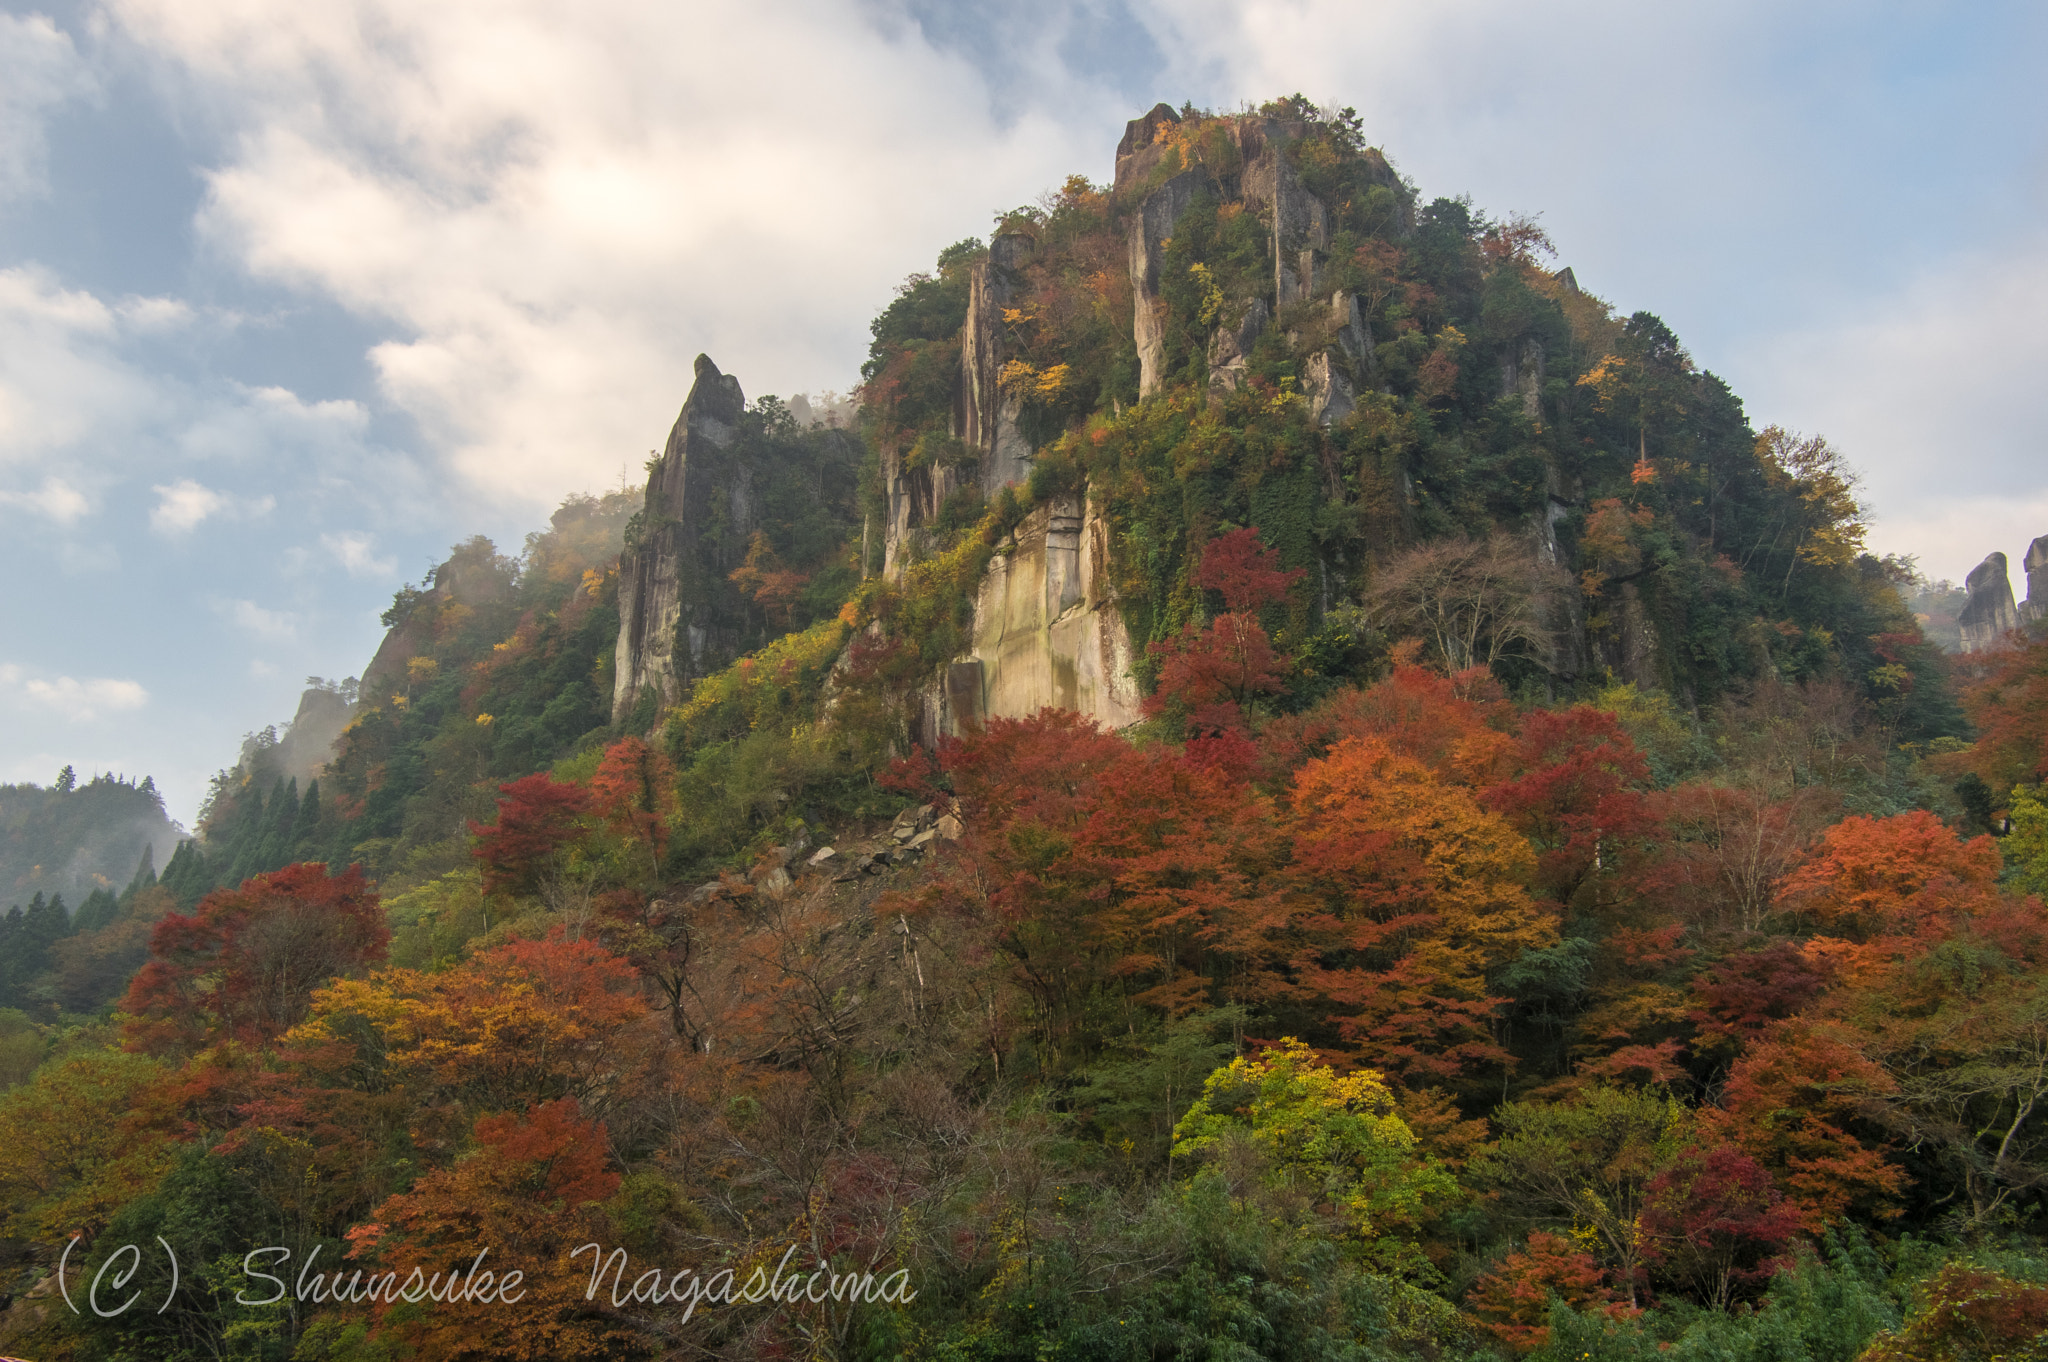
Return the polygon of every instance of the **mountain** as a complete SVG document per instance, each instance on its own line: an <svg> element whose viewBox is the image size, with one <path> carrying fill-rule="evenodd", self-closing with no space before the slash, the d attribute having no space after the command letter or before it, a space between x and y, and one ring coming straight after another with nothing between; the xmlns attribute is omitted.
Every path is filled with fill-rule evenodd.
<svg viewBox="0 0 2048 1362"><path fill-rule="evenodd" d="M37 895L60 897L74 909L96 890L119 892L145 863L166 864L185 832L167 816L162 799L148 776L138 782L110 773L94 775L81 784L68 766L48 788L32 784L0 785L0 905L21 906Z"/></svg>
<svg viewBox="0 0 2048 1362"><path fill-rule="evenodd" d="M1204 544L1247 525L1297 579L1260 617L1286 659L1288 708L1383 671L1402 638L1450 669L1482 663L1517 694L1558 700L1617 681L1668 693L1689 714L1764 680L1841 677L1911 742L1958 730L1936 655L1900 597L1911 567L1865 554L1851 468L1824 439L1750 424L1738 397L1648 312L1622 318L1580 286L1533 220L1489 218L1463 199L1423 200L1350 120L1286 99L1242 115L1157 107L1125 129L1110 186L1074 179L979 240L951 245L876 318L853 425L804 422L703 358L639 503L571 501L516 560L475 539L396 601L304 835L262 830L310 788L313 769L249 752L216 790L200 825L219 879L311 852L385 872L461 864L464 821L486 815L493 782L568 759L614 732L661 733L669 755L715 815L674 853L698 873L777 834L792 812L851 813L886 755L1051 704L1120 728L1136 723L1178 641L1223 605L1196 577ZM840 738L805 736L829 706Z"/></svg>
<svg viewBox="0 0 2048 1362"><path fill-rule="evenodd" d="M875 319L857 406L755 395L704 356L644 489L568 500L515 554L477 537L395 598L361 683L312 683L291 725L250 735L176 855L65 938L47 900L9 926L0 1031L0 1290L0 1347L36 1356L583 1356L1533 1358L2021 1355L2048 1318L2040 1235L2048 1198L2048 637L1986 626L2019 617L2001 555L1959 592L1867 552L1852 468L1825 439L1753 422L1654 315L1615 316L1530 222L1415 192L1346 112L1292 98L1230 115L1160 105L1125 128L1111 185L1078 178L937 256ZM396 1284L486 1254L516 1299L309 1297L294 1314L230 1296L254 1224L272 1253ZM211 1275L180 1295L154 1257L136 1268L152 1313L61 1313L46 1279L75 1237L74 1285L121 1244L176 1243ZM1947 658L1911 609L1970 645Z"/></svg>

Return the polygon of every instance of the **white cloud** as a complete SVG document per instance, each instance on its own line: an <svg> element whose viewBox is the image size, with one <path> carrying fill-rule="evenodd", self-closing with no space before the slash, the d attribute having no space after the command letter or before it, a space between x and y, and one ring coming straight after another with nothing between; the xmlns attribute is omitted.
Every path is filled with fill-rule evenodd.
<svg viewBox="0 0 2048 1362"><path fill-rule="evenodd" d="M0 269L0 466L46 463L51 456L89 440L115 448L132 439L137 431L164 402L157 382L117 353L121 328L118 313L89 292L63 288L47 270L29 266Z"/></svg>
<svg viewBox="0 0 2048 1362"><path fill-rule="evenodd" d="M91 507L86 496L59 477L47 476L35 491L20 491L0 490L0 506L20 506L42 515L61 525L68 525L83 516Z"/></svg>
<svg viewBox="0 0 2048 1362"><path fill-rule="evenodd" d="M400 521L419 512L421 477L410 459L372 444L368 409L351 400L308 400L283 387L246 385L227 379L183 380L165 361L164 342L216 335L241 323L235 314L195 309L179 299L131 296L108 301L88 291L66 287L45 268L29 265L0 269L0 508L20 507L67 526L107 501L122 485L173 466L207 464L216 472L147 483L157 496L149 518L158 533L178 537L213 519L248 521L271 513L278 503L273 493L222 485L256 476L273 485L290 484L301 498L319 492L370 495Z"/></svg>
<svg viewBox="0 0 2048 1362"><path fill-rule="evenodd" d="M269 610L245 598L226 602L221 608L234 624L252 634L267 640L289 640L297 635L297 618L292 612Z"/></svg>
<svg viewBox="0 0 2048 1362"><path fill-rule="evenodd" d="M374 552L374 536L360 532L346 532L337 534L322 534L320 543L352 577L389 577L396 569L395 559L377 557Z"/></svg>
<svg viewBox="0 0 2048 1362"><path fill-rule="evenodd" d="M0 14L0 72L6 73L0 84L0 202L37 195L44 190L47 152L44 122L49 112L66 100L92 91L93 79L70 40L47 16Z"/></svg>
<svg viewBox="0 0 2048 1362"><path fill-rule="evenodd" d="M289 390L272 386L250 387L230 384L231 400L216 402L195 416L177 437L181 452L192 458L247 463L269 462L291 454L308 455L317 460L345 459L362 450L370 413L358 402L343 400L306 402Z"/></svg>
<svg viewBox="0 0 2048 1362"><path fill-rule="evenodd" d="M382 390L471 485L501 500L550 503L567 490L611 482L619 463L661 442L703 349L755 393L845 386L865 349L865 322L899 280L952 240L987 229L989 210L1026 199L1080 165L1103 173L1126 110L1121 99L1064 71L1055 54L1059 24L1031 33L1004 58L1034 91L1032 106L999 123L981 75L965 58L937 50L888 6L803 0L664 6L605 0L571 11L538 0L422 6L367 0L312 7L254 0L118 0L112 9L136 38L182 65L240 134L210 183L203 230L258 276L310 289L400 333L371 350Z"/></svg>
<svg viewBox="0 0 2048 1362"><path fill-rule="evenodd" d="M153 490L159 495L159 504L151 513L151 524L161 532L174 533L188 532L227 504L227 498L187 478L169 486L156 486Z"/></svg>
<svg viewBox="0 0 2048 1362"><path fill-rule="evenodd" d="M2029 541L2048 532L2048 391L2048 337L2039 320L2048 313L2048 238L1943 262L1905 281L1834 323L1788 331L1761 347L1736 375L1758 418L1825 433L1862 471L1874 518L1872 542L1883 550L1917 554L1925 572L1958 580L1988 553L2002 549L2016 564Z"/></svg>
<svg viewBox="0 0 2048 1362"><path fill-rule="evenodd" d="M205 520L218 516L240 519L266 515L275 508L275 498L267 494L259 497L239 497L214 490L188 478L172 484L152 487L159 497L158 505L150 512L151 525L161 533L176 535L189 533Z"/></svg>
<svg viewBox="0 0 2048 1362"><path fill-rule="evenodd" d="M132 680L104 678L77 679L67 676L46 677L31 675L18 665L0 663L0 695L9 695L33 707L48 710L75 721L90 721L104 713L137 710L147 704L150 696L143 686Z"/></svg>

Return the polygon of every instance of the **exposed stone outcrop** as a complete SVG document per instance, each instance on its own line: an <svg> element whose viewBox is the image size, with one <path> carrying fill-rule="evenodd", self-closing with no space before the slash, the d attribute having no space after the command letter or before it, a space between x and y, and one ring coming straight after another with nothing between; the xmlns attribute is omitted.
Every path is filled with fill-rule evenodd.
<svg viewBox="0 0 2048 1362"><path fill-rule="evenodd" d="M2023 558L2023 565L2027 586L2027 598L2019 608L2019 617L2023 624L2034 625L2048 623L2048 534L2033 540Z"/></svg>
<svg viewBox="0 0 2048 1362"><path fill-rule="evenodd" d="M991 716L1024 717L1050 706L1077 711L1109 727L1124 727L1139 720L1141 698L1129 672L1133 658L1127 631L1108 587L1108 525L1079 495L1068 495L1036 509L999 547L976 597L972 644L927 691L918 725L924 741L971 730Z"/></svg>
<svg viewBox="0 0 2048 1362"><path fill-rule="evenodd" d="M2005 635L2018 627L2019 619L2009 581L2007 556L2001 552L1994 552L1968 574L1966 581L1967 601L1958 618L1961 637L1960 650L1965 653L1980 651L1996 646Z"/></svg>
<svg viewBox="0 0 2048 1362"><path fill-rule="evenodd" d="M1329 244L1327 212L1322 202L1302 187L1277 140L1267 140L1259 155L1244 167L1241 193L1245 202L1258 208L1271 229L1271 249L1274 261L1275 310L1284 309L1291 303L1317 294L1321 265Z"/></svg>
<svg viewBox="0 0 2048 1362"><path fill-rule="evenodd" d="M1137 198L1128 229L1129 266L1134 295L1133 335L1139 361L1141 398L1160 390L1166 366L1164 313L1159 276L1163 251L1188 208L1201 193L1254 213L1267 230L1272 269L1270 292L1237 306L1211 338L1207 357L1211 388L1231 392L1243 382L1250 348L1277 318L1288 327L1288 340L1300 356L1300 391L1318 422L1331 425L1354 411L1358 392L1376 382L1372 336L1356 299L1343 290L1324 291L1331 216L1326 205L1303 185L1288 158L1287 147L1306 130L1302 122L1252 115L1218 120L1204 135L1227 152L1220 171L1202 163L1187 167L1182 150L1161 134L1180 124L1179 116L1163 104L1129 124L1117 155L1117 191ZM1298 307L1328 296L1328 314Z"/></svg>
<svg viewBox="0 0 2048 1362"><path fill-rule="evenodd" d="M1003 233L992 240L987 257L970 267L968 316L962 334L962 374L955 420L955 436L979 454L981 487L986 495L1028 478L1031 449L1017 427L1020 403L1017 397L1000 392L999 377L1005 357L1003 343L1003 310L1013 304L1017 273L1033 250L1034 240L1020 233Z"/></svg>
<svg viewBox="0 0 2048 1362"><path fill-rule="evenodd" d="M1532 339L1524 341L1518 354L1512 351L1504 352L1500 361L1502 397L1519 396L1524 414L1533 422L1540 417L1540 397L1544 380L1545 352L1540 342Z"/></svg>
<svg viewBox="0 0 2048 1362"><path fill-rule="evenodd" d="M929 461L916 468L908 465L904 448L886 447L881 454L883 488L887 504L887 522L883 529L883 571L892 577L901 571L906 555L917 550L922 530L959 489L975 482L985 497L1028 479L1032 449L1019 429L1020 397L1002 390L1001 372L1008 357L1003 312L1015 303L1019 274L1036 244L1027 234L1010 232L996 235L986 256L969 266L967 315L960 335L960 370L955 390L952 435L964 447L955 461Z"/></svg>
<svg viewBox="0 0 2048 1362"><path fill-rule="evenodd" d="M497 554L491 541L480 536L460 546L432 572L401 617L395 618L362 676L358 693L365 705L382 706L395 695L408 693L411 683L408 667L413 658L432 654L436 631L446 611L461 607L475 608L500 599L512 587L516 565Z"/></svg>
<svg viewBox="0 0 2048 1362"><path fill-rule="evenodd" d="M739 644L730 624L716 616L712 587L741 564L747 530L755 519L750 471L732 455L746 403L737 379L722 374L706 355L695 362L695 381L648 484L638 539L621 556L619 595L621 626L617 645L613 716L618 723L630 713L643 686L656 689L664 706L678 703L690 682L726 660ZM708 534L714 521L722 521L724 534Z"/></svg>
<svg viewBox="0 0 2048 1362"><path fill-rule="evenodd" d="M1134 335L1140 366L1140 398L1156 394L1164 378L1164 302L1159 293L1159 269L1161 248L1198 191L1213 183L1207 172L1199 168L1174 176L1145 199L1135 214L1129 231L1129 268L1135 296Z"/></svg>
<svg viewBox="0 0 2048 1362"><path fill-rule="evenodd" d="M1263 298L1252 300L1235 324L1220 327L1211 341L1208 353L1210 386L1223 392L1234 391L1243 381L1252 347L1263 333L1271 318L1271 310Z"/></svg>

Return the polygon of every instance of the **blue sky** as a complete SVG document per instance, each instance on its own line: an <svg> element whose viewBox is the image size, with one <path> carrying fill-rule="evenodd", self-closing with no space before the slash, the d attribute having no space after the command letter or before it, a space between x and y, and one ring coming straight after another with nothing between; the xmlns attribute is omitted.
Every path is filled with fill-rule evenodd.
<svg viewBox="0 0 2048 1362"><path fill-rule="evenodd" d="M0 780L50 780L60 765L152 775L185 820L244 732L288 718L305 675L354 675L375 649L378 613L454 541L480 531L513 549L566 493L617 486L664 437L702 350L757 394L846 390L856 379L869 319L902 276L1075 170L1106 180L1122 122L1161 98L1223 108L1292 91L1361 110L1368 132L1426 195L1468 193L1487 211L1537 213L1583 284L1624 310L1655 310L1747 399L1753 420L1824 432L1864 470L1878 549L1917 553L1928 572L1958 578L1991 548L2016 556L2047 527L2048 104L2038 72L2048 18L2041 5L1484 3L1479 0L1048 3L764 0L727 4L152 0L0 3L0 580Z"/></svg>

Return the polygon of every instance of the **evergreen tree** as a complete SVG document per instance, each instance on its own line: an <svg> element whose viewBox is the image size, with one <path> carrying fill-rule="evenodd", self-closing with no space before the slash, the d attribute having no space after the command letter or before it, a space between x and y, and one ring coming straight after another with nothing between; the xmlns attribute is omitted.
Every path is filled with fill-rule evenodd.
<svg viewBox="0 0 2048 1362"><path fill-rule="evenodd" d="M235 885L260 872L264 841L273 821L272 814L284 797L284 783L281 777L273 787L268 800L252 787L244 814L238 806L237 813L242 815L232 820L222 847L223 857L228 860L227 884Z"/></svg>
<svg viewBox="0 0 2048 1362"><path fill-rule="evenodd" d="M266 811L262 840L259 844L255 863L248 874L263 874L291 863L301 803L295 776L286 783L281 795L275 790Z"/></svg>
<svg viewBox="0 0 2048 1362"><path fill-rule="evenodd" d="M317 778L310 781L294 822L288 859L293 862L311 859L315 854L315 839L321 815L319 789L319 782Z"/></svg>
<svg viewBox="0 0 2048 1362"><path fill-rule="evenodd" d="M11 932L5 962L12 998L22 999L34 980L49 968L51 946L71 932L72 922L61 895L46 897L39 892L20 918L18 929Z"/></svg>
<svg viewBox="0 0 2048 1362"><path fill-rule="evenodd" d="M179 842L159 882L172 894L181 911L189 912L203 896L215 886L215 877L197 841L189 839Z"/></svg>
<svg viewBox="0 0 2048 1362"><path fill-rule="evenodd" d="M105 889L95 889L80 906L72 920L72 932L80 934L97 931L111 924L119 914L124 900Z"/></svg>
<svg viewBox="0 0 2048 1362"><path fill-rule="evenodd" d="M25 914L19 905L13 905L0 922L0 1006L13 1006L17 996L18 963Z"/></svg>
<svg viewBox="0 0 2048 1362"><path fill-rule="evenodd" d="M153 844L145 843L136 871L129 884L120 896L119 902L122 907L127 906L142 890L155 886L159 879L154 866L154 853Z"/></svg>
<svg viewBox="0 0 2048 1362"><path fill-rule="evenodd" d="M77 785L77 780L74 767L67 763L61 770L56 780L54 788L59 794L68 794L74 791Z"/></svg>

